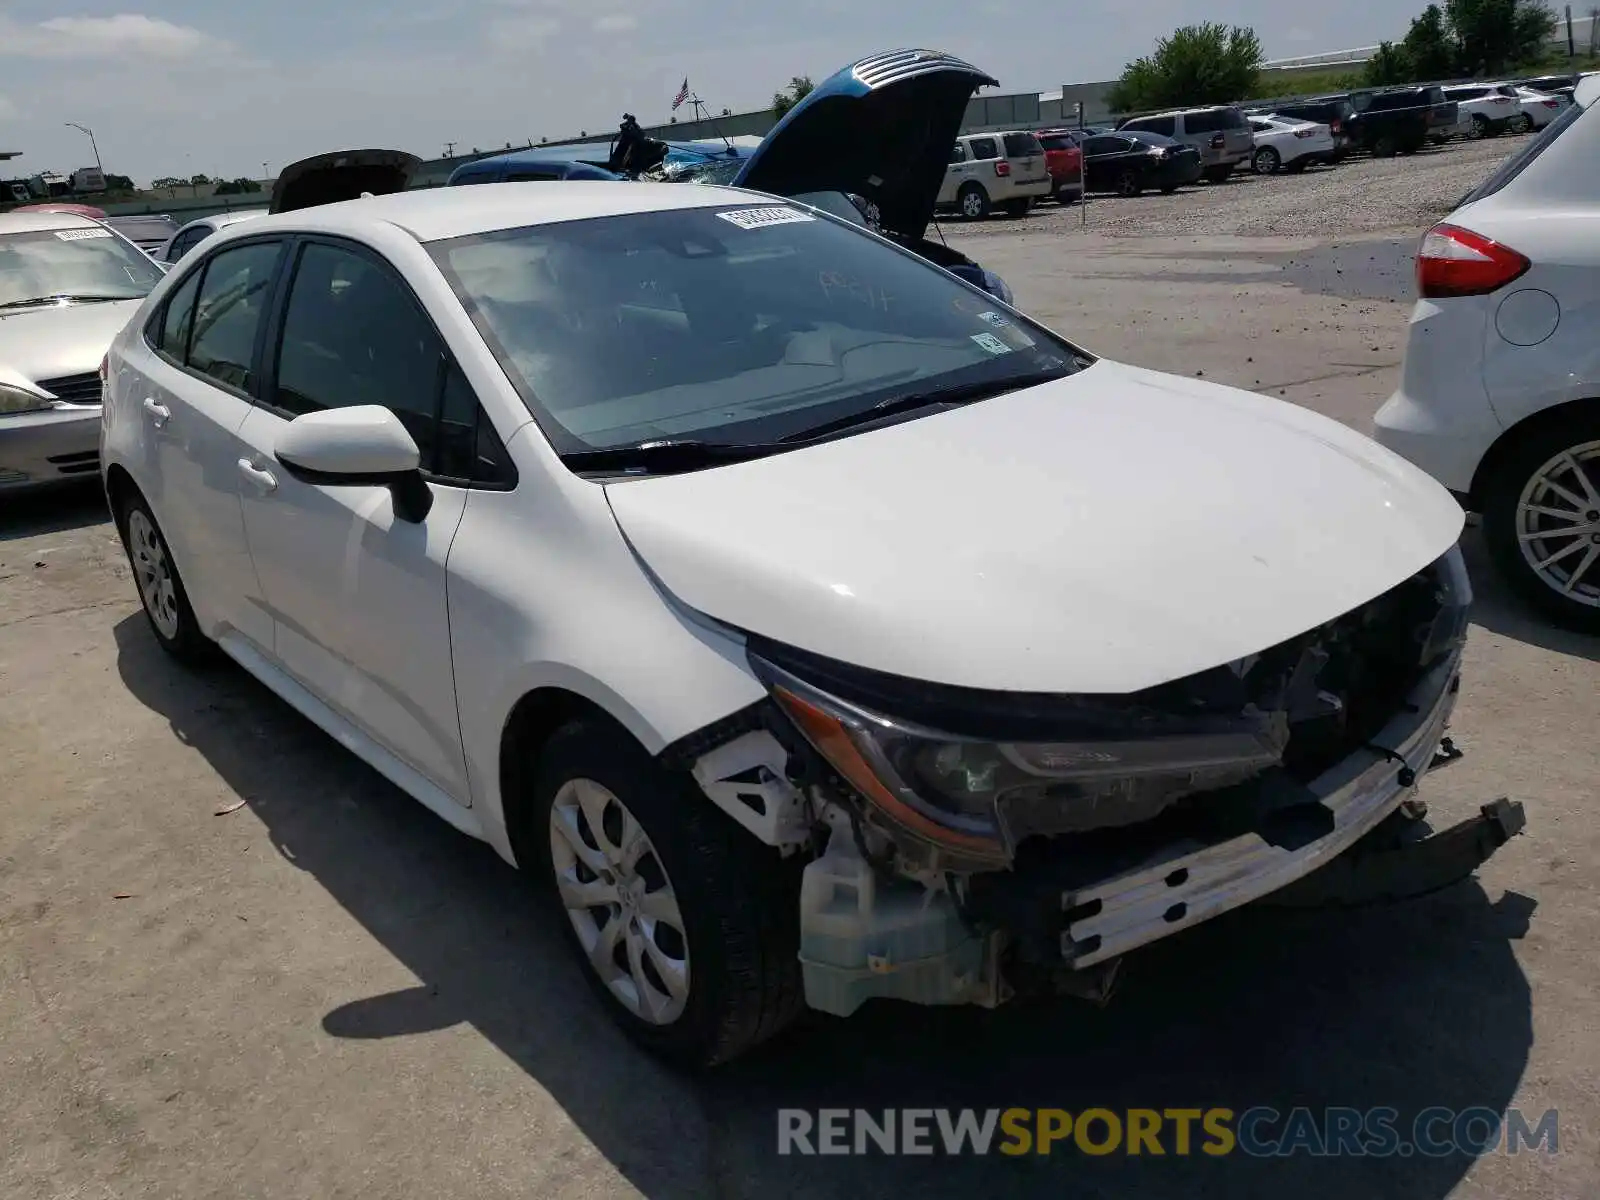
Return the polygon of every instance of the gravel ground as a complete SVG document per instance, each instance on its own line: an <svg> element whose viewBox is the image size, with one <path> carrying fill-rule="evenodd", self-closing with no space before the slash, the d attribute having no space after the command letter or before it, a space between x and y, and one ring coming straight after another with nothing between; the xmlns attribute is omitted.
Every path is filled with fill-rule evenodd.
<svg viewBox="0 0 1600 1200"><path fill-rule="evenodd" d="M1524 138L1507 136L1478 142L1457 141L1410 156L1384 160L1357 157L1336 167L1314 167L1299 175L1260 177L1244 170L1222 185L1203 184L1166 196L1153 192L1134 199L1092 196L1087 208L1087 228L1112 237L1163 235L1198 236L1344 236L1423 227L1445 215L1461 197L1526 142ZM1050 204L1041 207L1023 221L997 216L979 224L950 222L946 229L976 236L1007 233L1079 230L1084 218L1077 206L1063 208Z"/></svg>

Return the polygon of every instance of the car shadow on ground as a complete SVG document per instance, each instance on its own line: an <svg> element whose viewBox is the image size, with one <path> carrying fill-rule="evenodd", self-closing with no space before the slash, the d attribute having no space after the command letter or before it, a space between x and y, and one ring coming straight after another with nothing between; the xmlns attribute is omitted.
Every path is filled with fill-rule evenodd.
<svg viewBox="0 0 1600 1200"><path fill-rule="evenodd" d="M1262 1157L1179 1154L1169 1132L1164 1157L1090 1156L1060 1145L1051 1156L800 1158L777 1155L778 1108L1111 1108L1394 1107L1403 1135L1423 1108L1507 1107L1525 1067L1532 1039L1529 986L1511 951L1535 905L1513 892L1492 903L1475 881L1402 905L1350 911L1247 909L1165 942L1130 960L1124 988L1104 1010L1080 1001L1009 1006L992 1012L869 1006L848 1022L817 1017L776 1044L705 1079L674 1074L642 1055L608 1024L567 955L554 916L534 902L526 882L485 847L451 831L233 666L185 671L160 653L141 615L114 628L123 684L247 801L287 864L315 878L422 985L300 1015L338 1039L384 1039L469 1024L536 1080L604 1156L647 1197L750 1195L832 1197L1008 1195L1194 1197L1198 1195L1444 1198L1474 1160L1456 1152L1443 1157Z"/></svg>
<svg viewBox="0 0 1600 1200"><path fill-rule="evenodd" d="M0 543L13 540L82 528L110 520L104 493L96 477L89 481L0 499Z"/></svg>

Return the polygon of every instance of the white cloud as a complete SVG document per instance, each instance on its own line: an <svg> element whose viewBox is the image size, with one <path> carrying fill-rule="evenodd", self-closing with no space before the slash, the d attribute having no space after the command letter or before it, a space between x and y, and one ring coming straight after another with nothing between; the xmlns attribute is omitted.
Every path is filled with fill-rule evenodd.
<svg viewBox="0 0 1600 1200"><path fill-rule="evenodd" d="M636 29L638 25L636 18L627 14L612 14L599 18L594 25L594 29L601 33L615 33L632 31Z"/></svg>
<svg viewBox="0 0 1600 1200"><path fill-rule="evenodd" d="M131 54L165 58L185 58L202 52L226 49L228 45L196 28L138 14L121 14L105 17L56 17L31 26L0 18L0 55L47 59L110 58Z"/></svg>

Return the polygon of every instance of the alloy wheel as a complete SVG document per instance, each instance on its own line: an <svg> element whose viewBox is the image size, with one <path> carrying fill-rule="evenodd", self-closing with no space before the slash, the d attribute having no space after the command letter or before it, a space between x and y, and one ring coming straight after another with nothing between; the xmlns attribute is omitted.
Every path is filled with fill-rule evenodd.
<svg viewBox="0 0 1600 1200"><path fill-rule="evenodd" d="M1592 441L1569 448L1550 459L1533 473L1518 499L1516 514L1516 534L1523 559L1539 580L1559 594L1582 605L1600 609L1600 441Z"/></svg>
<svg viewBox="0 0 1600 1200"><path fill-rule="evenodd" d="M977 191L969 191L962 197L961 206L963 216L973 220L983 215L983 199Z"/></svg>
<svg viewBox="0 0 1600 1200"><path fill-rule="evenodd" d="M141 598L148 613L161 635L170 641L177 638L179 630L179 611L175 584L169 559L164 545L152 522L142 510L135 508L128 516L127 533L131 558Z"/></svg>
<svg viewBox="0 0 1600 1200"><path fill-rule="evenodd" d="M652 1025L668 1025L680 1018L688 1002L691 977L687 938L676 892L647 833L627 806L607 788L591 779L571 779L557 791L550 809L550 858L562 904L590 964L608 990L629 1012Z"/></svg>

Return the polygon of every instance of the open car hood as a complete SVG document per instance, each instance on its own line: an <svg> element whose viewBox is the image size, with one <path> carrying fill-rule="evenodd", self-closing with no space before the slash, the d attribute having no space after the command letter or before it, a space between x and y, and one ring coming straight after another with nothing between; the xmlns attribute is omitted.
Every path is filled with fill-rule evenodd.
<svg viewBox="0 0 1600 1200"><path fill-rule="evenodd" d="M274 183L268 210L274 214L357 198L366 193L380 195L404 190L421 159L409 153L394 150L360 149L321 154L292 163L281 171Z"/></svg>
<svg viewBox="0 0 1600 1200"><path fill-rule="evenodd" d="M778 195L834 190L857 194L878 205L882 227L917 241L926 231L969 100L980 86L998 86L997 80L964 61L933 50L903 49L870 56L830 76L792 108L756 148L733 184Z"/></svg>

